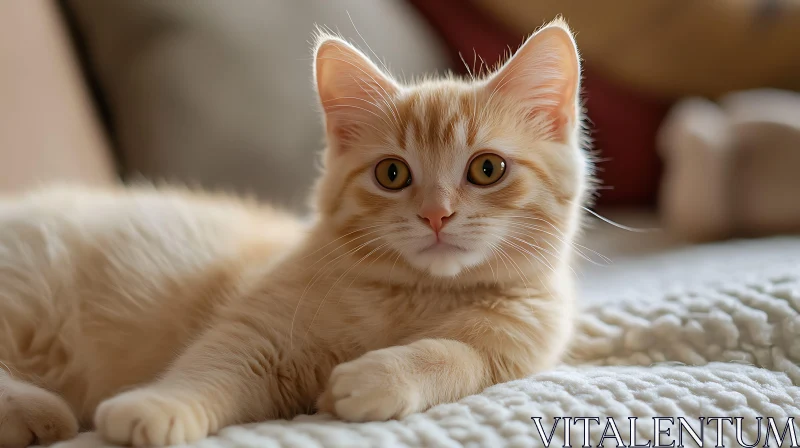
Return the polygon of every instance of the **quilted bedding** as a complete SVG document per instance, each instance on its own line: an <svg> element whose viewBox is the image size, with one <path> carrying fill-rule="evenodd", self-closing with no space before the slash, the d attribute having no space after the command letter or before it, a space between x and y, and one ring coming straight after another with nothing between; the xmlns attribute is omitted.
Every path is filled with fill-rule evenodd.
<svg viewBox="0 0 800 448"><path fill-rule="evenodd" d="M785 429L783 446L790 446L793 433L800 439L800 421L792 423L790 417L800 417L800 238L787 237L699 246L615 261L614 265L581 271L585 307L573 357L561 368L524 379L494 386L479 394L397 421L362 424L342 423L325 416L301 416L292 421L268 422L225 429L218 435L193 445L206 448L239 447L535 447L547 445L561 447L568 435L570 446L598 445L605 434L604 446L639 444L669 444L699 446L677 417L691 428L703 446L715 447L719 435L726 446L738 446L735 417L741 417L739 438L750 446L759 438L762 447L772 419L779 435ZM59 447L103 447L91 432ZM588 441L584 441L586 421L590 429ZM574 420L581 417L598 417L596 421ZM769 446L777 446L772 431ZM651 417L673 417L672 422ZM712 417L731 417L730 422ZM567 432L565 417L571 418Z"/></svg>

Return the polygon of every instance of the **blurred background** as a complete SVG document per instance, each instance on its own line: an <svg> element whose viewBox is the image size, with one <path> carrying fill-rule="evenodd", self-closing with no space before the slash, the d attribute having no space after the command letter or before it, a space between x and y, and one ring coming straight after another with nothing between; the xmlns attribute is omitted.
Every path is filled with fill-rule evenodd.
<svg viewBox="0 0 800 448"><path fill-rule="evenodd" d="M560 14L573 26L585 65L583 91L602 184L596 208L621 212L627 224L650 222L679 240L696 241L791 232L800 228L800 100L795 92L800 86L800 3L795 0L748 0L709 2L693 0L619 0L612 2L559 0L1 0L0 5L0 192L9 193L56 181L101 185L140 179L166 180L251 194L304 212L323 133L312 83L310 41L315 23L338 31L364 50L368 44L400 78L450 70L462 74L493 64L539 26Z"/></svg>

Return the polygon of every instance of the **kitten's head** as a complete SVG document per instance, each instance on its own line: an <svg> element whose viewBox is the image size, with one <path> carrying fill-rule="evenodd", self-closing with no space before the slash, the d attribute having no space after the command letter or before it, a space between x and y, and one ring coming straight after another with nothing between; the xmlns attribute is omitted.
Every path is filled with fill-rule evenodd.
<svg viewBox="0 0 800 448"><path fill-rule="evenodd" d="M325 118L328 145L324 157L324 172L317 186L316 206L324 221L343 235L358 235L361 252L392 253L383 260L403 260L407 265L437 277L451 277L465 270L490 265L510 269L521 261L547 263L547 253L558 256L575 231L579 207L586 190L588 163L580 146L579 59L572 34L562 21L553 22L530 37L512 58L484 79L430 80L403 86L347 42L329 35L320 35L315 54L315 78Z"/></svg>

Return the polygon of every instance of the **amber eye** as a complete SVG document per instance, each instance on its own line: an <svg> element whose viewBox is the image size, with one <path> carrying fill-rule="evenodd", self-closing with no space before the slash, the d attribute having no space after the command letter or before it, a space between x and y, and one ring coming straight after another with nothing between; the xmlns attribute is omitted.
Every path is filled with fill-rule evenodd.
<svg viewBox="0 0 800 448"><path fill-rule="evenodd" d="M482 154L471 161L468 170L467 178L472 183L481 186L487 186L493 184L502 178L506 169L506 163L504 159L495 154Z"/></svg>
<svg viewBox="0 0 800 448"><path fill-rule="evenodd" d="M406 163L398 159L389 158L378 163L375 170L375 175L379 184L385 188L392 190L400 190L411 184L412 179L410 171Z"/></svg>

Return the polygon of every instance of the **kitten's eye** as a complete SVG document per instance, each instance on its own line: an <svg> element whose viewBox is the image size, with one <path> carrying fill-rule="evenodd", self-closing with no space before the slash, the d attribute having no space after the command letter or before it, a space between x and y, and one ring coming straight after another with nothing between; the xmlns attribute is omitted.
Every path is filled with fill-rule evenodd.
<svg viewBox="0 0 800 448"><path fill-rule="evenodd" d="M481 186L487 186L495 183L503 177L506 169L506 163L504 159L495 154L483 154L473 159L469 166L467 178L472 183Z"/></svg>
<svg viewBox="0 0 800 448"><path fill-rule="evenodd" d="M379 184L385 188L392 190L400 190L411 184L412 179L410 171L406 163L398 159L389 158L383 160L377 164L375 171L376 178Z"/></svg>

